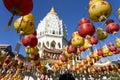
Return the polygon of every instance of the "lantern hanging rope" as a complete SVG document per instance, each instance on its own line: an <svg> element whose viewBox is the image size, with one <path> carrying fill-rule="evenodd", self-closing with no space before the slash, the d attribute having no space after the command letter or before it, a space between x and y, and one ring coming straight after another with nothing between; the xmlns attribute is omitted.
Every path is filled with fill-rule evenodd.
<svg viewBox="0 0 120 80"><path fill-rule="evenodd" d="M6 31L8 31L10 28L13 21L13 19L15 15L13 14L8 23L8 25L5 30Z"/></svg>

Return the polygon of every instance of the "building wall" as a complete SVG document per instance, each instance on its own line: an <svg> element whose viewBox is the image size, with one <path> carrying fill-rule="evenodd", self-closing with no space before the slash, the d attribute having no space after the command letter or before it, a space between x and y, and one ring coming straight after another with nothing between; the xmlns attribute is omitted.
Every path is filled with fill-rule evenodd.
<svg viewBox="0 0 120 80"><path fill-rule="evenodd" d="M62 49L63 48L62 44L63 45L62 41L63 42L62 36L55 36L45 35L41 37L39 37L38 42L38 46L40 49L43 45L43 42L47 48L52 49L52 44L56 45L55 46L55 49Z"/></svg>

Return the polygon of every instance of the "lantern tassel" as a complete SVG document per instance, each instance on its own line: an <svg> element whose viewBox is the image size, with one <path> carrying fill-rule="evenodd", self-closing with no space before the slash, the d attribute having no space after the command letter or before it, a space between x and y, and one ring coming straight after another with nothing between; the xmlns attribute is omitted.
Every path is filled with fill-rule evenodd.
<svg viewBox="0 0 120 80"><path fill-rule="evenodd" d="M15 15L13 14L8 23L8 25L6 29L5 30L5 31L9 31L12 23L13 21L13 19Z"/></svg>

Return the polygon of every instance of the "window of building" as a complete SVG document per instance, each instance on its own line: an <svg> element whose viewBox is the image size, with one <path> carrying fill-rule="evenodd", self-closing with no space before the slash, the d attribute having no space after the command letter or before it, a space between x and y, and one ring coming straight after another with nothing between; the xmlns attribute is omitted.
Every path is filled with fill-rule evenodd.
<svg viewBox="0 0 120 80"><path fill-rule="evenodd" d="M58 44L58 48L61 48L61 44L59 42Z"/></svg>
<svg viewBox="0 0 120 80"><path fill-rule="evenodd" d="M46 44L48 48L49 46L49 42L47 40Z"/></svg>
<svg viewBox="0 0 120 80"><path fill-rule="evenodd" d="M61 35L61 30L59 28L59 35Z"/></svg>
<svg viewBox="0 0 120 80"><path fill-rule="evenodd" d="M53 30L52 34L55 34L55 30Z"/></svg>
<svg viewBox="0 0 120 80"><path fill-rule="evenodd" d="M52 41L51 44L51 49L55 49L56 42L54 41Z"/></svg>

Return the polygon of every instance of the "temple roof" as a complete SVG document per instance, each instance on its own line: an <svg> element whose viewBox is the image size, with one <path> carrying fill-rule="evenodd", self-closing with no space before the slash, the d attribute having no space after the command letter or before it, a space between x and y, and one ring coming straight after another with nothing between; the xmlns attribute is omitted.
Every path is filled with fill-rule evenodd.
<svg viewBox="0 0 120 80"><path fill-rule="evenodd" d="M55 10L53 6L50 11L47 15L56 15L57 17L57 12L56 14Z"/></svg>
<svg viewBox="0 0 120 80"><path fill-rule="evenodd" d="M12 45L8 44L0 44L0 50L2 48L6 48Z"/></svg>
<svg viewBox="0 0 120 80"><path fill-rule="evenodd" d="M42 50L49 53L56 54L60 54L64 51L63 50L59 49L49 49L43 44Z"/></svg>

